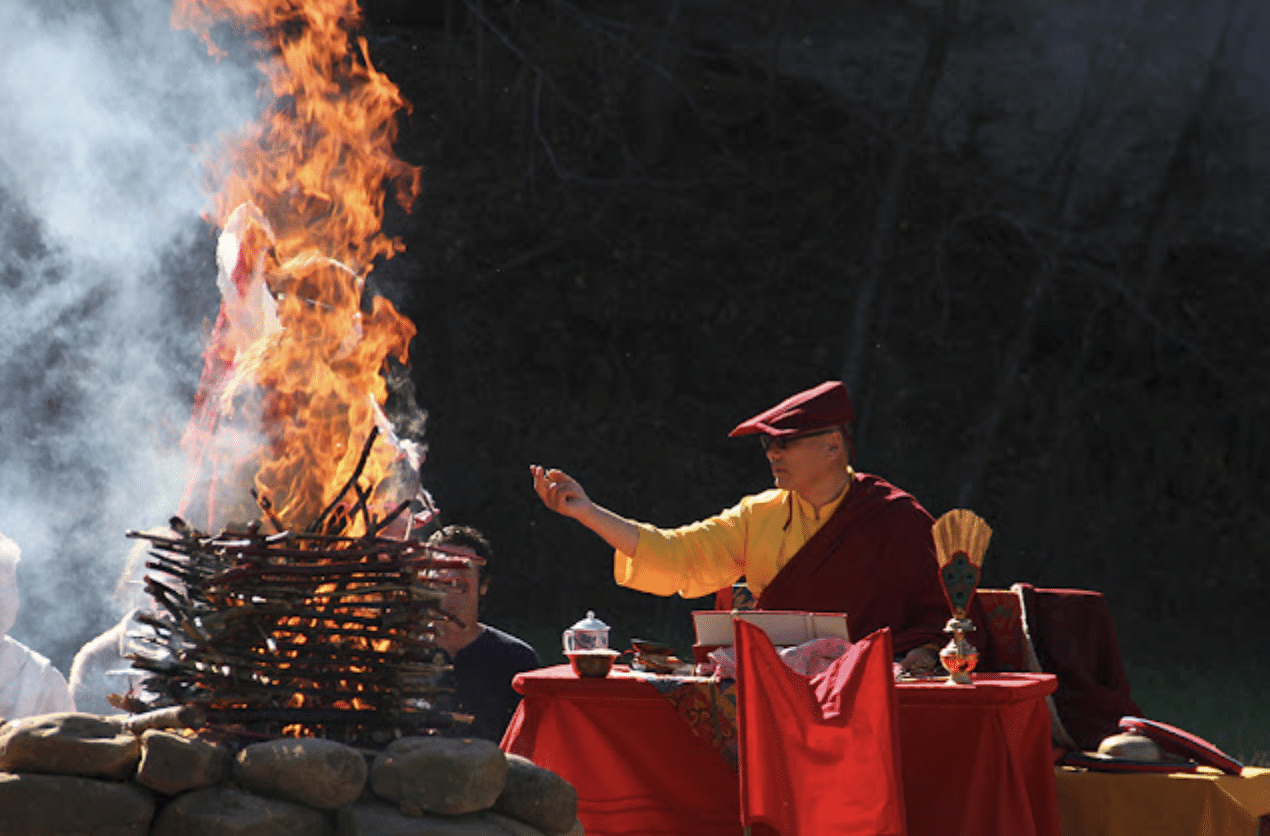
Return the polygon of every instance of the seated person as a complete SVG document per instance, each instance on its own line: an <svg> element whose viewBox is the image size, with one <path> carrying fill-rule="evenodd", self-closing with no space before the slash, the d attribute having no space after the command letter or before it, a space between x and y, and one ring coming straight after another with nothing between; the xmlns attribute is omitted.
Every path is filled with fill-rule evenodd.
<svg viewBox="0 0 1270 836"><path fill-rule="evenodd" d="M21 554L16 542L0 533L0 643L0 720L11 720L48 713L74 711L75 707L66 680L48 659L7 635L15 622L19 607L16 567Z"/></svg>
<svg viewBox="0 0 1270 836"><path fill-rule="evenodd" d="M87 713L105 716L125 713L107 700L109 694L127 695L142 677L142 672L133 670L131 662L125 655L128 651L128 637L144 628L136 618L139 609L130 611L117 623L81 647L72 660L69 676L71 692L78 710Z"/></svg>
<svg viewBox="0 0 1270 836"><path fill-rule="evenodd" d="M499 742L521 698L511 686L511 680L517 673L541 667L540 659L533 647L516 637L478 621L480 601L489 588L492 550L488 541L479 530L465 526L447 525L429 536L426 544L477 558L462 570L442 570L456 583L440 604L457 621L440 626L436 642L454 666L453 675L442 681L456 688L454 694L437 702L440 708L475 716L473 724L456 726L454 733Z"/></svg>
<svg viewBox="0 0 1270 836"><path fill-rule="evenodd" d="M885 626L892 629L894 648L905 669L915 673L934 671L950 611L939 580L930 515L912 496L879 477L852 469L849 429L853 414L846 387L839 381L829 381L795 395L734 427L729 436L759 435L776 487L750 497L706 520L670 530L627 519L593 502L578 482L560 470L531 465L535 489L546 506L587 526L615 548L614 573L617 584L653 594L695 598L716 592L744 576L759 608L846 612L850 635L857 639Z"/></svg>
<svg viewBox="0 0 1270 836"><path fill-rule="evenodd" d="M127 695L142 681L145 673L134 668L127 655L137 648L132 646L132 637L149 634L151 630L136 619L144 611L153 611L157 605L144 589L143 582L150 542L146 540L137 540L130 550L114 591L114 598L121 608L128 610L117 623L82 646L73 658L68 676L71 693L78 711L101 715L121 714L125 712L109 703L108 695ZM169 529L154 529L155 534L172 535Z"/></svg>

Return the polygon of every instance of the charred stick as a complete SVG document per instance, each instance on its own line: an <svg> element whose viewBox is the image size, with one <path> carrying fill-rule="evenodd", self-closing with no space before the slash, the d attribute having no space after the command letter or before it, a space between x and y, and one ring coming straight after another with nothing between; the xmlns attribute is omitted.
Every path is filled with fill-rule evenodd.
<svg viewBox="0 0 1270 836"><path fill-rule="evenodd" d="M159 631L164 631L170 634L174 633L177 629L177 625L166 621L155 615L143 611L136 613L135 618L141 623L151 627Z"/></svg>
<svg viewBox="0 0 1270 836"><path fill-rule="evenodd" d="M173 677L181 672L180 666L173 662L155 660L134 652L126 654L125 658L131 661L134 667L138 669Z"/></svg>
<svg viewBox="0 0 1270 836"><path fill-rule="evenodd" d="M243 651L244 655L221 654L215 657L183 658L175 660L156 660L146 657L153 666L164 666L164 673L174 674L184 672L195 673L227 668L248 675L256 674L286 676L378 676L374 671L352 671L347 663L351 660L328 657L310 660L298 659L280 659L250 655L250 651ZM454 670L452 665L400 660L394 661L390 669L399 673L412 676L432 676ZM354 664L367 666L382 665L382 661L375 659L353 660Z"/></svg>
<svg viewBox="0 0 1270 836"><path fill-rule="evenodd" d="M146 564L147 568L159 570L183 579L195 577L201 574L193 563L186 561L178 561L152 549L148 554L149 559Z"/></svg>
<svg viewBox="0 0 1270 836"><path fill-rule="evenodd" d="M257 492L256 488L252 487L250 493L275 529L275 532L280 533L285 531L286 527L274 512L272 503L268 496Z"/></svg>
<svg viewBox="0 0 1270 836"><path fill-rule="evenodd" d="M145 587L152 597L172 615L179 620L184 619L184 609L177 600L172 600L176 593L147 575L145 579Z"/></svg>
<svg viewBox="0 0 1270 836"><path fill-rule="evenodd" d="M261 584L265 588L224 590L225 594L236 596L253 596L262 598L268 603L271 596L278 596L280 604L291 606L296 599L323 599L404 593L429 599L442 597L443 593L433 587L421 584L389 583L381 582L362 587L348 586L343 590L328 592L315 592L316 585L306 586L287 586L279 584ZM367 605L400 603L402 602L382 598L366 602ZM368 583L372 579L355 579L344 583Z"/></svg>
<svg viewBox="0 0 1270 836"><path fill-rule="evenodd" d="M278 708L228 708L208 709L207 714L209 722L256 722L307 723L344 723L374 721L383 722L399 721L413 717L421 720L435 716L438 712L424 709L412 710L399 707L393 710Z"/></svg>
<svg viewBox="0 0 1270 836"><path fill-rule="evenodd" d="M382 682L363 684L348 680L295 678L265 682L250 679L187 675L172 678L170 684L181 689L185 696L182 702L206 705L225 701L255 704L284 704L294 696L319 697L333 700L351 698L434 699L448 691L428 683L416 684L412 683Z"/></svg>
<svg viewBox="0 0 1270 836"><path fill-rule="evenodd" d="M393 523L410 505L413 500L403 500L376 525L373 530L368 530L368 536L377 536L378 533Z"/></svg>
<svg viewBox="0 0 1270 836"><path fill-rule="evenodd" d="M272 665L286 664L290 669L306 669L316 664L320 670L331 664L389 664L398 666L413 665L422 670L431 663L414 661L402 653L392 653L343 647L336 653L330 652L336 648L324 648L312 644L294 645L288 644L279 646L279 652L286 651L305 654L297 657L280 657L275 654L266 654L252 648L241 646L210 648L200 648L201 658L212 664L239 664L238 660L254 660Z"/></svg>
<svg viewBox="0 0 1270 836"><path fill-rule="evenodd" d="M371 494L370 490L364 490L358 485L354 485L354 489L358 497L358 501L350 512L350 516L356 515L359 511L363 519L364 530L369 537L374 529L374 520L369 509L369 501Z"/></svg>
<svg viewBox="0 0 1270 836"><path fill-rule="evenodd" d="M331 502L315 519L305 531L314 532L322 530L326 517L338 504L351 487L355 485L361 475L379 431L378 425L373 425L370 430L359 460L350 478L336 495Z"/></svg>
<svg viewBox="0 0 1270 836"><path fill-rule="evenodd" d="M234 670L212 669L208 670L194 670L174 676L174 680L197 682L215 681L237 683L254 688L265 688L286 693L297 692L307 686L323 682L341 684L348 688L362 688L367 693L373 693L377 690L401 690L413 693L449 693L454 689L439 686L429 677L421 676L401 677L385 674L375 676L344 672L278 672L253 670L248 672Z"/></svg>
<svg viewBox="0 0 1270 836"><path fill-rule="evenodd" d="M303 560L315 561L332 560L342 556L362 557L392 553L415 553L427 551L417 544L386 540L379 540L368 544L363 541L349 540L346 548L305 548L293 543L282 546L273 546L257 543L241 543L225 547L224 552L229 555L280 557L291 557ZM392 548L399 543L401 548Z"/></svg>

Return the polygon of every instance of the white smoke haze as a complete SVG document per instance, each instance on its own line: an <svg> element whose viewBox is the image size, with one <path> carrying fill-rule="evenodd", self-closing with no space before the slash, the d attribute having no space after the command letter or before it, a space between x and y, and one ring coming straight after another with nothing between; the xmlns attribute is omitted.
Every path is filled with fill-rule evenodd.
<svg viewBox="0 0 1270 836"><path fill-rule="evenodd" d="M0 2L0 394L0 530L21 545L22 608L12 635L47 656L65 673L75 649L118 617L110 596L131 545L123 532L160 525L179 508L185 467L177 442L187 424L201 366L201 325L217 313L213 232L199 216L212 208L202 189L201 150L256 116L258 76L244 62L213 61L194 34L170 30L168 0L55 1L43 4Z"/></svg>

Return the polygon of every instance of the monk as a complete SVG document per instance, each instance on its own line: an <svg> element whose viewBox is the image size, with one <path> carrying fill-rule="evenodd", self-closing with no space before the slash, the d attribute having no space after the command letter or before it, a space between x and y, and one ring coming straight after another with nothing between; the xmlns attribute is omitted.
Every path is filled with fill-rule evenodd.
<svg viewBox="0 0 1270 836"><path fill-rule="evenodd" d="M853 470L849 427L855 416L844 383L829 381L797 394L735 426L729 437L759 435L776 487L748 497L711 518L678 528L664 529L627 519L592 501L579 482L560 470L531 465L534 489L547 507L585 525L615 549L614 573L617 584L651 594L696 598L718 591L744 577L759 608L847 613L850 636L861 637L883 627L892 628L894 646L903 668L912 673L931 673L938 665L938 649L949 640L942 630L951 614L939 580L929 514L914 497L879 477Z"/></svg>

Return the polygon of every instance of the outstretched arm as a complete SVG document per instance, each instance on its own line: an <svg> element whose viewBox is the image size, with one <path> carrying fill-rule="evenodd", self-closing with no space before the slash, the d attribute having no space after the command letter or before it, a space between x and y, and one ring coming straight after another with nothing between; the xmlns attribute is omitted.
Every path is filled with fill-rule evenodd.
<svg viewBox="0 0 1270 836"><path fill-rule="evenodd" d="M639 539L639 529L634 523L593 502L578 482L563 471L556 469L548 469L538 465L531 465L530 470L535 491L546 506L559 514L573 518L597 534L616 550L627 555L634 555Z"/></svg>

